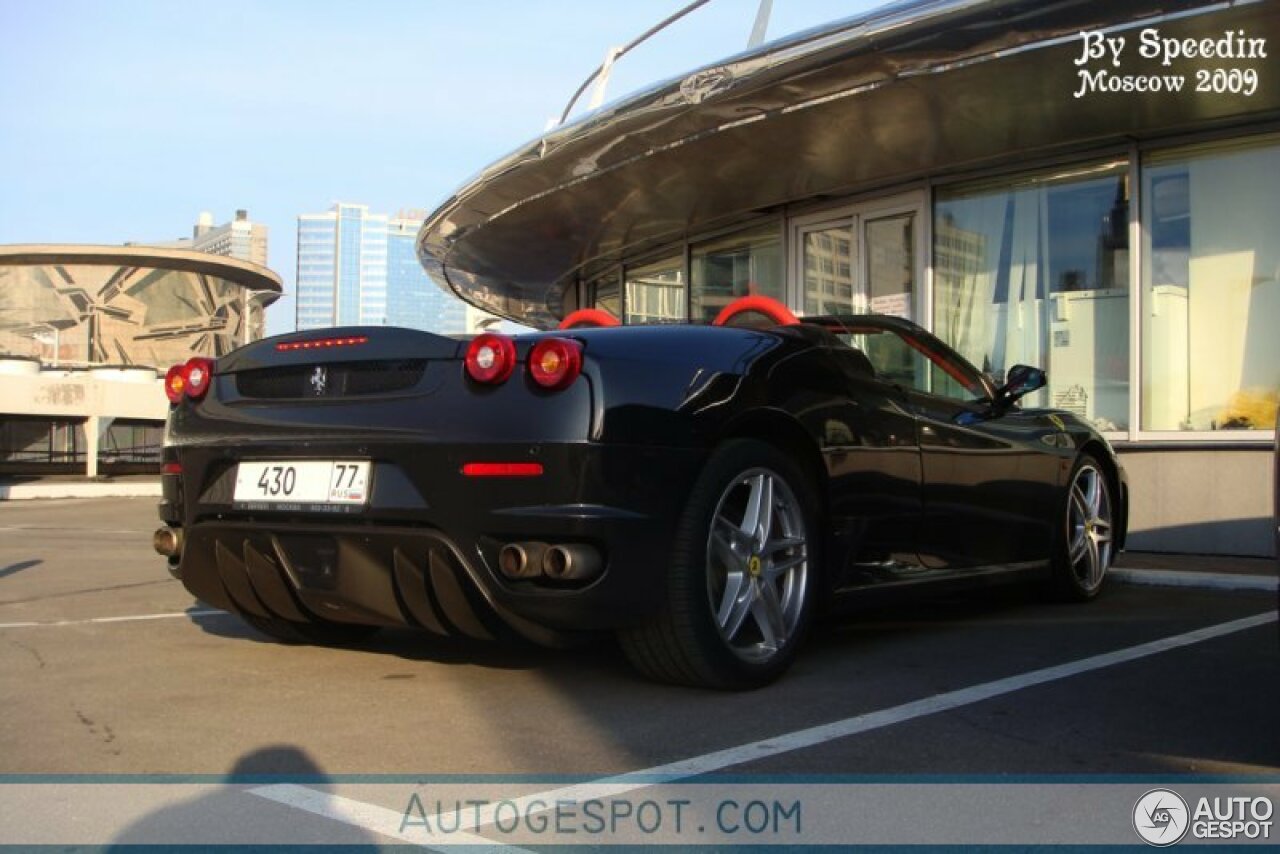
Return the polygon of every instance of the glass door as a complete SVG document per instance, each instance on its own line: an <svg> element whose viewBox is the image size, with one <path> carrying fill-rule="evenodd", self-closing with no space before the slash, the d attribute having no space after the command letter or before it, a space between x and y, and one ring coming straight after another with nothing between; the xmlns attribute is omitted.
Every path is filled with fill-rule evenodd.
<svg viewBox="0 0 1280 854"><path fill-rule="evenodd" d="M793 221L793 281L795 285L792 302L806 315L878 313L913 319L924 315L918 309L922 264L924 193L913 193L858 204L836 211Z"/></svg>
<svg viewBox="0 0 1280 854"><path fill-rule="evenodd" d="M917 228L918 218L915 211L876 216L870 215L862 217L862 242L865 248L866 265L863 290L865 310L871 313L893 315L913 320L915 316L913 309L918 270L915 248L918 241Z"/></svg>

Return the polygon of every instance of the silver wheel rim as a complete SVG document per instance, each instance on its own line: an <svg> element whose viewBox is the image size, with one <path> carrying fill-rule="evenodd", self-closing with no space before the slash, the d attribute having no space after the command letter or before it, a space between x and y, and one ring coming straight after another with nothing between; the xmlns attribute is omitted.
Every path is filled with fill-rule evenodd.
<svg viewBox="0 0 1280 854"><path fill-rule="evenodd" d="M755 467L737 476L722 493L715 509L706 551L708 599L713 619L727 647L738 657L749 662L765 662L776 656L793 639L804 605L808 575L807 538L800 506L788 484L773 471Z"/></svg>
<svg viewBox="0 0 1280 854"><path fill-rule="evenodd" d="M1067 525L1068 541L1068 559L1076 579L1086 592L1094 592L1101 584L1111 560L1113 539L1111 502L1105 477L1096 467L1086 464L1078 470L1072 484L1069 496Z"/></svg>

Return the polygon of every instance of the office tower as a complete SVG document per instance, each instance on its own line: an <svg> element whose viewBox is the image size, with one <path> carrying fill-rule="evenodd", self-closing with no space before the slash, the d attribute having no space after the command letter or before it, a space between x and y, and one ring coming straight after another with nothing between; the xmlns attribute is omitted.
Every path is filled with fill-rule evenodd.
<svg viewBox="0 0 1280 854"><path fill-rule="evenodd" d="M367 206L339 202L325 213L299 215L298 220L296 323L299 330L342 325L382 325L386 323L387 245L388 217L370 213Z"/></svg>
<svg viewBox="0 0 1280 854"><path fill-rule="evenodd" d="M296 308L297 330L344 325L390 325L427 330L441 334L454 334L466 332L465 304L433 284L417 259L415 242L423 217L421 211L402 210L393 217L369 212L368 206L340 202L325 213L299 215Z"/></svg>

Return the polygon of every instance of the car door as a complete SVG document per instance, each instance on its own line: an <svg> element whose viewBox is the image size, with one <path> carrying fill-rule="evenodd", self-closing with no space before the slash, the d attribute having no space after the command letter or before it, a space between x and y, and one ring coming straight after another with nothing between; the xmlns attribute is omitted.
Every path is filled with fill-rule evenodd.
<svg viewBox="0 0 1280 854"><path fill-rule="evenodd" d="M926 332L908 324L889 325L890 336L877 336L876 371L902 387L916 421L922 473L921 523L917 540L921 563L928 568L963 571L990 566L1006 566L1047 559L1052 541L1051 529L1061 457L1056 453L1059 428L1044 414L1023 412L1015 407L997 415L988 402L995 389L973 366Z"/></svg>
<svg viewBox="0 0 1280 854"><path fill-rule="evenodd" d="M839 369L844 392L837 415L825 423L824 449L832 490L832 515L843 522L842 531L849 545L843 585L848 587L919 578L922 567L916 546L921 525L921 472L916 423L906 395L896 387L877 381L864 354L850 347L830 348L827 355Z"/></svg>

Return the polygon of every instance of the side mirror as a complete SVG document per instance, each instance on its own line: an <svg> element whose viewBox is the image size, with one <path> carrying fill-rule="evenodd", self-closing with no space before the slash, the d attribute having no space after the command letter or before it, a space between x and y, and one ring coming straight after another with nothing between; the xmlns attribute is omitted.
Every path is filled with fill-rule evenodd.
<svg viewBox="0 0 1280 854"><path fill-rule="evenodd" d="M1044 371L1030 366L1019 364L1010 368L1007 374L1005 384L997 390L993 403L996 408L1002 410L1007 408L1022 397L1043 387L1047 384L1047 376Z"/></svg>

